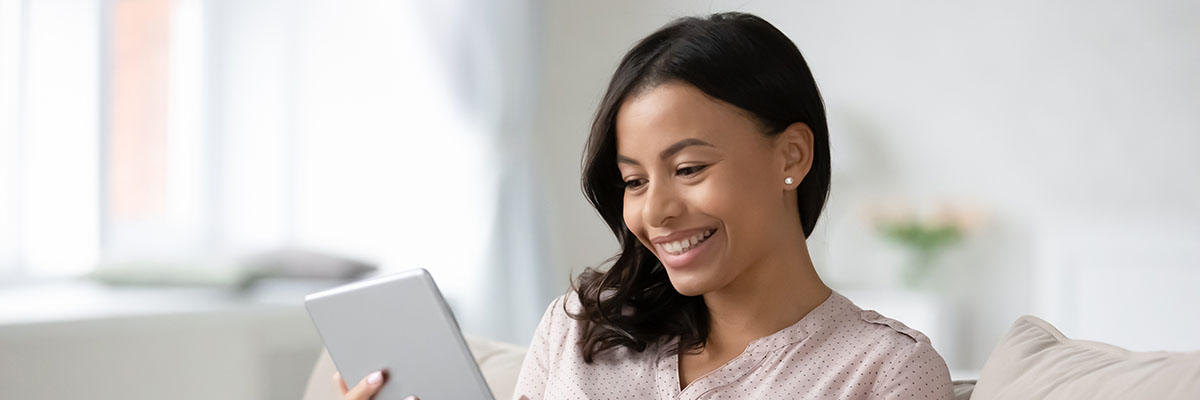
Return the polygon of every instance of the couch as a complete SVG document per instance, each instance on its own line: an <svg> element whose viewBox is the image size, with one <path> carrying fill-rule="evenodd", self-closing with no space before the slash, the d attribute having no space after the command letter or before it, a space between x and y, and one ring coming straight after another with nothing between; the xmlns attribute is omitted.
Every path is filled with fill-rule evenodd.
<svg viewBox="0 0 1200 400"><path fill-rule="evenodd" d="M1200 399L1200 352L1134 352L1104 343L1069 339L1046 321L1030 316L1023 316L1016 321L1008 333L996 346L983 367L978 380L954 381L955 400L1037 399ZM476 359L489 386L498 400L511 399L526 350L519 346L468 336L466 341ZM331 379L335 369L327 353L322 352L310 376L304 400L333 400L341 398Z"/></svg>

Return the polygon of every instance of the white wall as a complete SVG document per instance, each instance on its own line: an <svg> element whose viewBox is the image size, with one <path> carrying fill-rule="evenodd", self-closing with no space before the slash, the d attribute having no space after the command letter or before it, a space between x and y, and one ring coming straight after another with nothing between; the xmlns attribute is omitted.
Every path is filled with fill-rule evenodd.
<svg viewBox="0 0 1200 400"><path fill-rule="evenodd" d="M968 351L949 363L966 368L979 368L993 344L1019 314L1036 312L1034 289L1046 226L1070 226L1080 221L1113 220L1111 228L1119 231L1123 221L1168 221L1195 226L1200 220L1200 138L1195 129L1200 121L1200 46L1200 3L1179 1L1129 2L997 2L974 4L939 2L728 2L546 1L545 60L537 143L549 191L552 264L563 269L551 282L564 291L567 272L598 264L617 249L615 241L579 191L579 162L590 119L617 62L634 42L675 17L738 9L763 16L792 38L806 57L825 96L830 122L835 174L829 207L810 246L825 277L841 287L872 281L863 277L884 272L888 249L861 224L856 209L865 201L887 196L924 202L945 199L979 203L992 214L987 227L950 259L966 319L959 325Z"/></svg>

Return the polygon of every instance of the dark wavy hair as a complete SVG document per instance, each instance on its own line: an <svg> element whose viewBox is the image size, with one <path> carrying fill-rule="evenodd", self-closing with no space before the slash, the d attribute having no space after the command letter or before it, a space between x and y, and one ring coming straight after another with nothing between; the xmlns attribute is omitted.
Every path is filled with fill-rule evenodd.
<svg viewBox="0 0 1200 400"><path fill-rule="evenodd" d="M740 108L753 117L767 137L773 137L795 122L807 123L814 136L812 167L797 188L800 219L806 238L812 232L828 196L830 183L830 162L827 125L823 101L806 62L793 42L768 22L751 14L733 12L676 19L637 43L620 61L595 116L583 157L582 187L585 195L619 240L621 252L606 261L613 264L606 270L587 267L571 285L581 304L579 312L570 312L571 317L584 322L583 357L590 364L598 353L620 345L639 352L660 339L680 338L674 350L700 351L709 337L709 315L702 296L684 296L675 290L655 255L639 241L623 222L623 185L616 161L616 116L623 101L667 82L689 83L711 97Z"/></svg>

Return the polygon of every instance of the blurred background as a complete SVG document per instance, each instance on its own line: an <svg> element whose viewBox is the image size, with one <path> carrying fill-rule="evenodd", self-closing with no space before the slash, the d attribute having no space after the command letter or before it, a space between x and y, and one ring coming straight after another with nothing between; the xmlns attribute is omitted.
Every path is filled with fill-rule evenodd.
<svg viewBox="0 0 1200 400"><path fill-rule="evenodd" d="M526 346L548 302L566 291L569 277L614 255L618 245L579 190L580 158L590 119L619 59L634 42L676 17L734 10L757 13L789 35L806 57L823 92L829 118L834 172L830 201L809 245L822 277L853 300L926 332L958 378L973 378L1011 322L1024 313L1043 317L1074 338L1103 341L1139 351L1200 349L1200 163L1200 3L1188 1L942 2L640 1L0 0L0 398L155 398L298 399L321 344L301 305L304 295L361 277L421 266L431 271L467 333Z"/></svg>

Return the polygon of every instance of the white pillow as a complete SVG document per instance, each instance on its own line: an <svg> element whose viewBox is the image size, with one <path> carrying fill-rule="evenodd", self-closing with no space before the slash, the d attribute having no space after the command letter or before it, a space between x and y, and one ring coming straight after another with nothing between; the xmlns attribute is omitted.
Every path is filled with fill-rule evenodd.
<svg viewBox="0 0 1200 400"><path fill-rule="evenodd" d="M975 400L1010 399L1200 399L1200 351L1184 353L1162 352L1134 352L1104 343L1069 339L1047 322L1032 316L1023 316L1016 321L1012 328L991 353L981 372L971 398Z"/></svg>
<svg viewBox="0 0 1200 400"><path fill-rule="evenodd" d="M526 348L511 344L465 334L465 339L473 355L480 367L481 371L495 398L499 400L512 398L519 375L526 353Z"/></svg>

